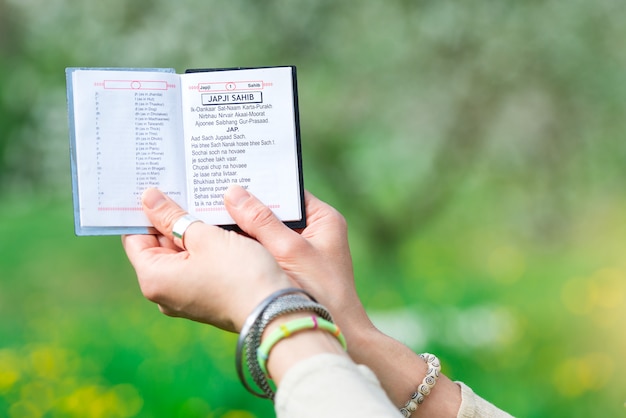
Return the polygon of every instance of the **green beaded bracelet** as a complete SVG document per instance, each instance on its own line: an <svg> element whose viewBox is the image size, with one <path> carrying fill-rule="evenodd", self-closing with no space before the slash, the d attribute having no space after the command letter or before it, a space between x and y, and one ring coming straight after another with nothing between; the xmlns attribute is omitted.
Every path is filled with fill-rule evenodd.
<svg viewBox="0 0 626 418"><path fill-rule="evenodd" d="M320 329L327 331L337 338L344 350L347 350L347 345L345 339L338 326L331 322L315 316L296 319L283 324L269 335L261 344L257 350L257 356L260 367L265 374L268 375L266 364L269 357L269 353L276 344L283 339L286 338L299 331Z"/></svg>

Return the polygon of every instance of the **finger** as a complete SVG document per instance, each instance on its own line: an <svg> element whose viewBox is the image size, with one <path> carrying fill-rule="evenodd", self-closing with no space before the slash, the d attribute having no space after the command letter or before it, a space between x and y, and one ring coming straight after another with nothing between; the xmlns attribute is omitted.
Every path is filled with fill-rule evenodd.
<svg viewBox="0 0 626 418"><path fill-rule="evenodd" d="M270 209L241 186L235 185L229 187L224 196L224 200L226 208L231 216L242 230L265 246L275 256L278 249L277 246L285 246L295 245L300 240L300 236L281 222Z"/></svg>
<svg viewBox="0 0 626 418"><path fill-rule="evenodd" d="M135 247L138 246L142 247L142 249L155 247L159 248L161 247L176 251L180 251L180 248L173 244L173 242L168 238L160 234L154 235L122 235L122 243L125 250L128 246L126 245Z"/></svg>
<svg viewBox="0 0 626 418"><path fill-rule="evenodd" d="M143 210L156 229L164 235L168 237L172 237L172 228L174 223L187 212L178 205L166 195L156 188L148 188L143 193L142 198Z"/></svg>
<svg viewBox="0 0 626 418"><path fill-rule="evenodd" d="M127 255L136 272L141 291L146 298L156 303L166 304L181 291L179 283L175 278L180 277L180 273L184 270L185 254L178 249L167 248L160 245L157 237L153 235L127 235L122 237L123 245Z"/></svg>
<svg viewBox="0 0 626 418"><path fill-rule="evenodd" d="M123 247L131 263L135 267L141 264L142 260L146 255L149 250L161 247L156 236L152 235L122 235L122 241Z"/></svg>
<svg viewBox="0 0 626 418"><path fill-rule="evenodd" d="M130 252L135 253L140 252L145 249L160 246L159 242L157 237L153 235L122 235L122 244L126 252Z"/></svg>
<svg viewBox="0 0 626 418"><path fill-rule="evenodd" d="M144 191L142 198L143 208L148 218L157 230L171 241L174 239L172 233L174 225L180 218L188 213L183 209L174 201L157 189L153 188L149 188ZM195 244L191 244L199 241L197 237L205 225L199 222L194 222L188 226L184 232L184 237L183 237L185 249L189 249L190 244L193 248ZM162 245L173 249L173 245L164 245L163 240L161 240Z"/></svg>
<svg viewBox="0 0 626 418"><path fill-rule="evenodd" d="M152 264L145 262L158 254L175 254L180 250L161 246L158 237L153 235L124 235L122 238L122 243L125 251L133 267L137 268L146 264Z"/></svg>
<svg viewBox="0 0 626 418"><path fill-rule="evenodd" d="M317 198L310 191L305 190L305 207L307 218L307 226L315 225L315 228L307 228L303 231L303 235L309 239L311 234L315 234L321 232L328 236L332 236L333 240L347 236L347 224L345 219L342 214L333 207Z"/></svg>
<svg viewBox="0 0 626 418"><path fill-rule="evenodd" d="M181 251L181 248L175 244L174 243L171 238L160 234L156 235L160 246L166 248L176 251Z"/></svg>

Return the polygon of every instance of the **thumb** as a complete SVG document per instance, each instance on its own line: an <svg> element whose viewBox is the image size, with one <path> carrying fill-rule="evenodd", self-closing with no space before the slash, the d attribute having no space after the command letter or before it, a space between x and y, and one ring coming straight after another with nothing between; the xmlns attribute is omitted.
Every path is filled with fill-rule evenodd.
<svg viewBox="0 0 626 418"><path fill-rule="evenodd" d="M156 188L148 188L143 192L142 199L143 209L148 218L157 230L166 237L173 239L172 231L175 223L187 212L169 197ZM188 230L185 234L186 237L192 229L196 229L197 225L193 224L189 226Z"/></svg>
<svg viewBox="0 0 626 418"><path fill-rule="evenodd" d="M231 185L224 195L225 206L230 215L241 229L268 249L270 253L274 253L274 244L281 241L293 239L297 234L281 222L272 211L259 200L242 187L238 185Z"/></svg>

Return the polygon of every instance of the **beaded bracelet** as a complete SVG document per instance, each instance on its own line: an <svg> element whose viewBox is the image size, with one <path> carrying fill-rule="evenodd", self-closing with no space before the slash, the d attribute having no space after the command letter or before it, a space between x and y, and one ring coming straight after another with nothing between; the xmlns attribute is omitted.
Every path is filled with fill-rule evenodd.
<svg viewBox="0 0 626 418"><path fill-rule="evenodd" d="M434 354L424 353L419 355L428 365L428 370L426 375L422 382L418 387L417 390L406 403L404 407L399 410L405 418L410 417L412 413L416 411L418 407L422 404L425 398L431 391L434 386L439 376L441 368L440 362Z"/></svg>
<svg viewBox="0 0 626 418"><path fill-rule="evenodd" d="M346 341L338 326L321 318L314 316L289 321L274 331L263 341L258 349L257 354L260 367L267 376L268 374L266 364L271 350L281 340L290 336L295 333L306 330L312 330L321 329L329 332L338 339L344 350L347 350Z"/></svg>

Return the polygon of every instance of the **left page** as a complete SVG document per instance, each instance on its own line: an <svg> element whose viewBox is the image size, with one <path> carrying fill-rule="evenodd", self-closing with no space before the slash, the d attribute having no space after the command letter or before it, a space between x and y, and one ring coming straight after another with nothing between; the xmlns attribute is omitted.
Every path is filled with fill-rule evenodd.
<svg viewBox="0 0 626 418"><path fill-rule="evenodd" d="M141 194L147 187L158 187L184 207L186 200L186 194L180 99L180 78L172 69L137 70L131 69L89 69L71 68L66 70L70 121L70 136L75 215L75 229L77 235L100 235L150 232L150 225L141 208Z"/></svg>

